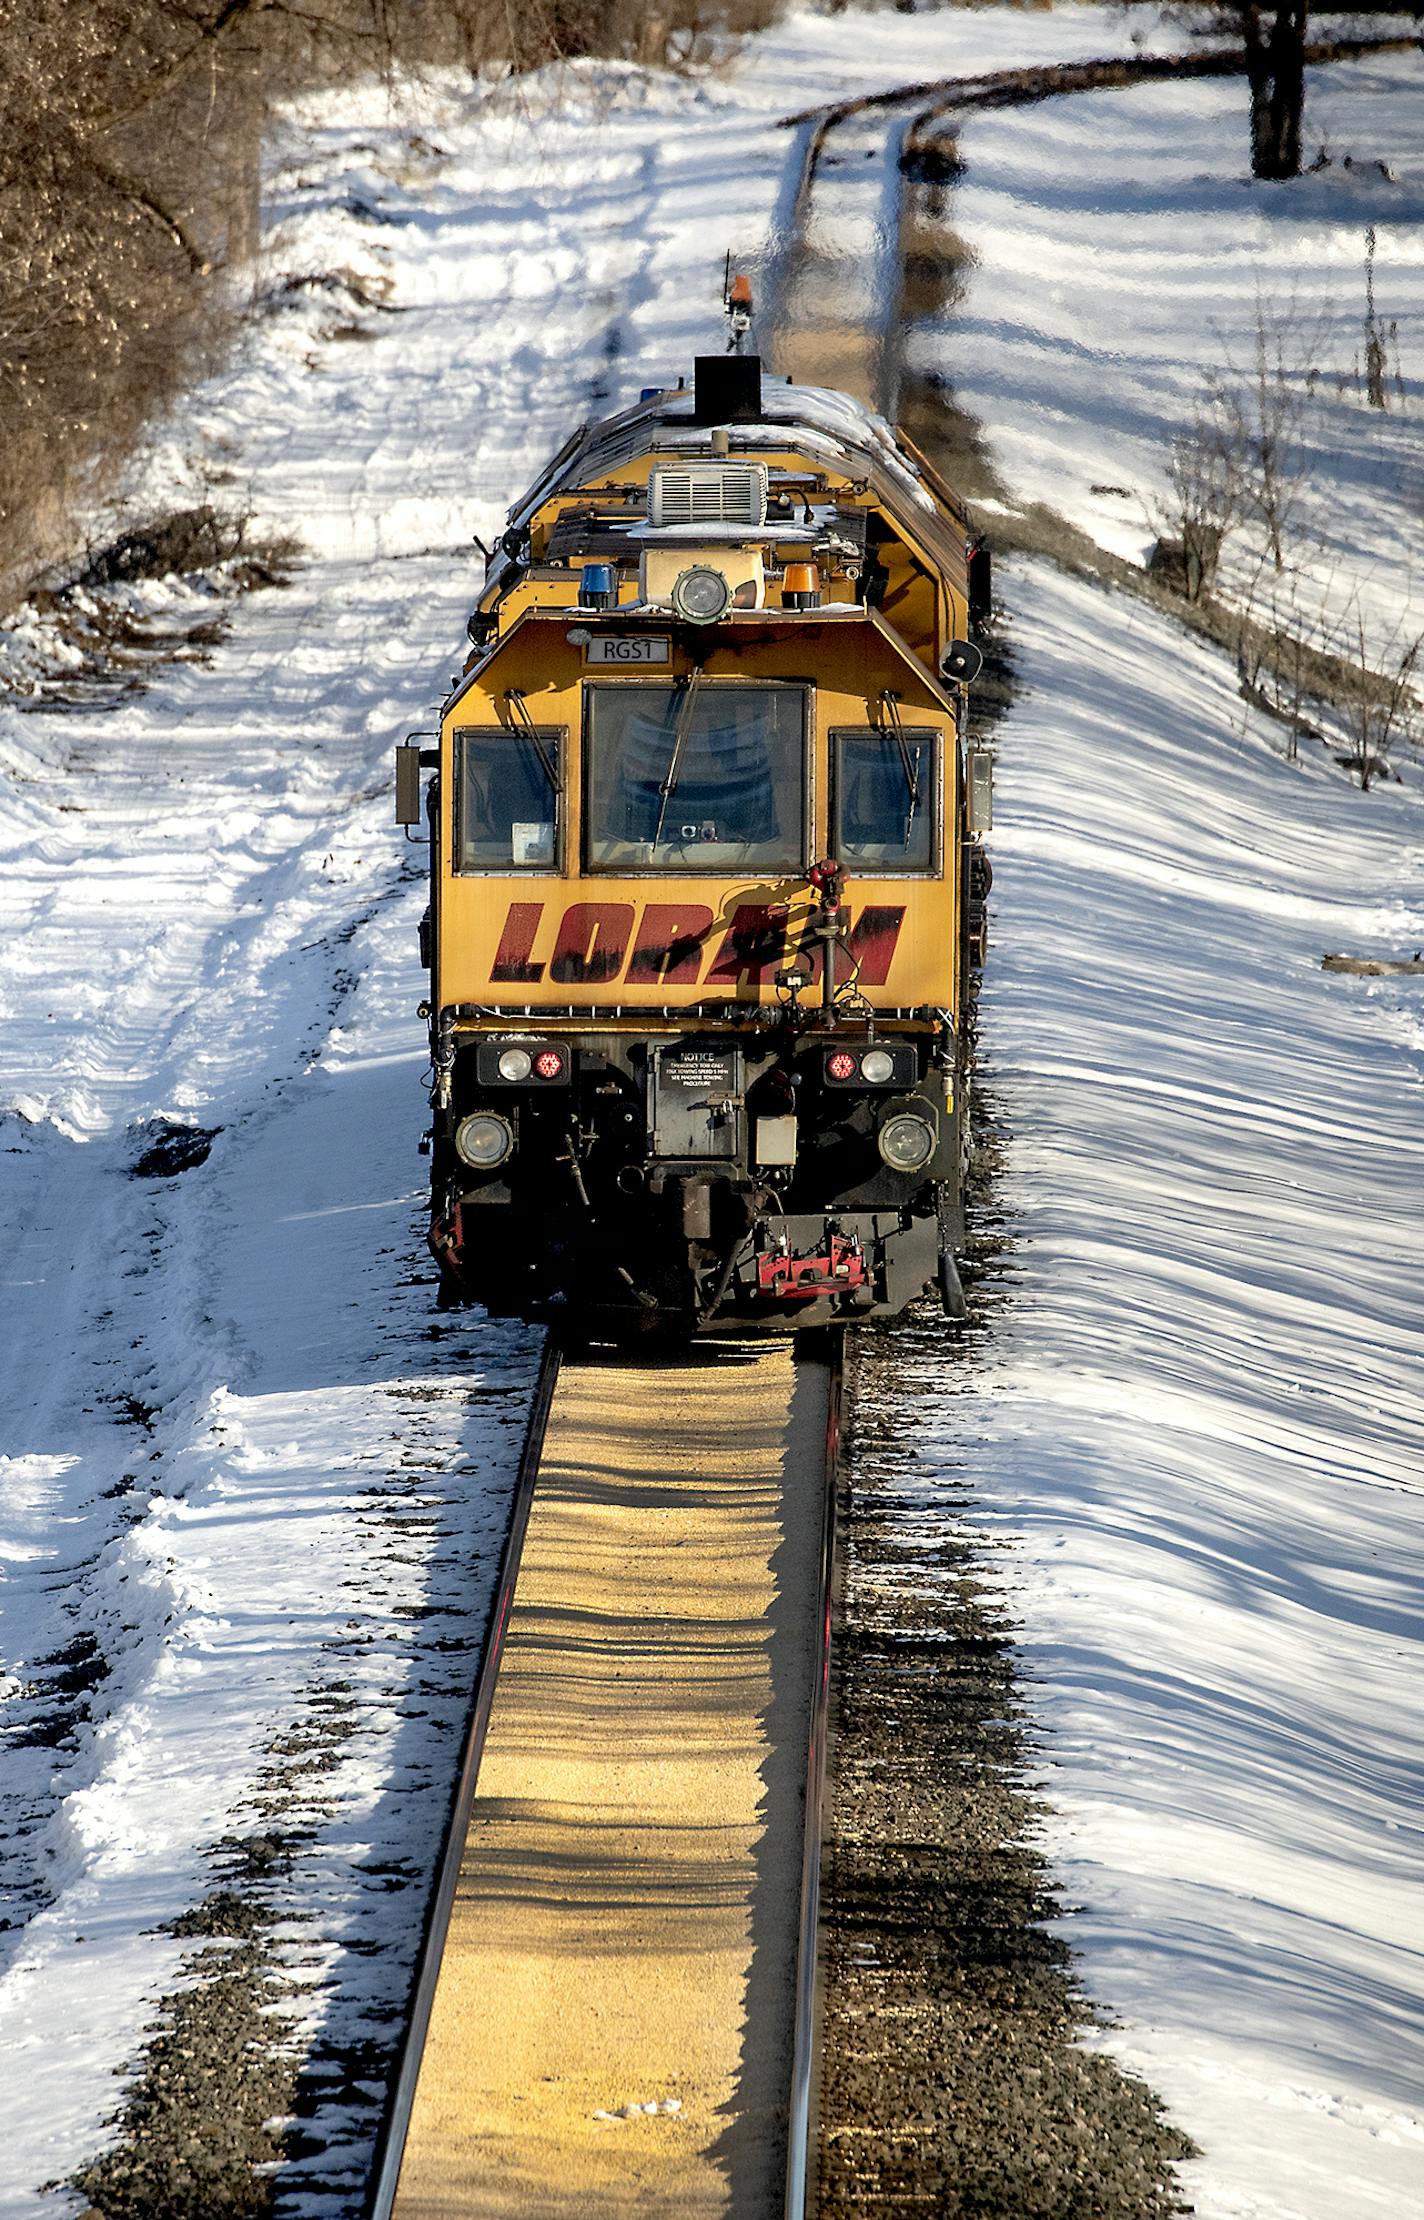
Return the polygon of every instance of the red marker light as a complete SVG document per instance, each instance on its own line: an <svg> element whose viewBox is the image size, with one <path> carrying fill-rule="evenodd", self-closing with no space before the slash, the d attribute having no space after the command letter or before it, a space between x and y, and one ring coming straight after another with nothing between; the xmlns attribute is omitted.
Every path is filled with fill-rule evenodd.
<svg viewBox="0 0 1424 2220"><path fill-rule="evenodd" d="M538 1053L534 1060L534 1070L538 1077L544 1080L551 1080L556 1078L563 1072L564 1060L561 1050L546 1048Z"/></svg>
<svg viewBox="0 0 1424 2220"><path fill-rule="evenodd" d="M830 1078L839 1082L847 1081L856 1074L856 1058L845 1050L831 1052L827 1062L827 1071Z"/></svg>

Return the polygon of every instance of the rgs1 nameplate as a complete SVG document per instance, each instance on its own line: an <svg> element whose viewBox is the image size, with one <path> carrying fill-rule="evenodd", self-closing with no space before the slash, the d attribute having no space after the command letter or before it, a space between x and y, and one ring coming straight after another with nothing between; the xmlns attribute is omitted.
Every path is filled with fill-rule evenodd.
<svg viewBox="0 0 1424 2220"><path fill-rule="evenodd" d="M590 637L585 648L585 661L590 664L613 665L654 665L670 663L670 640L669 636L597 634Z"/></svg>

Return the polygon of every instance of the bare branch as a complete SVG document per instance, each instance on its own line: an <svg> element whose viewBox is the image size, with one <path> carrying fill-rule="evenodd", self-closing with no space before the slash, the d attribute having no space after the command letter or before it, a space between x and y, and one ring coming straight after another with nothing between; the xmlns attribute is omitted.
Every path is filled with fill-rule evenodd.
<svg viewBox="0 0 1424 2220"><path fill-rule="evenodd" d="M270 11L278 0L226 0L217 17L209 23L186 17L197 36L193 45L168 66L158 69L145 83L141 92L127 103L89 118L91 129L105 133L116 130L136 118L172 89L176 88L200 61L207 60L238 22Z"/></svg>
<svg viewBox="0 0 1424 2220"><path fill-rule="evenodd" d="M139 210L163 231L186 258L193 273L202 276L210 274L213 266L193 243L181 223L157 198L150 188L122 172L94 148L81 141L83 157L95 176L117 194Z"/></svg>

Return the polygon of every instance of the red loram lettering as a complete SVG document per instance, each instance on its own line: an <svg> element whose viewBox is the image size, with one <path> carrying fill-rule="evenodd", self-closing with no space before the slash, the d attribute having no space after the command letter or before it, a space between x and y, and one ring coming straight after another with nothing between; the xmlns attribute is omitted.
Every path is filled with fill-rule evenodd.
<svg viewBox="0 0 1424 2220"><path fill-rule="evenodd" d="M492 982L501 984L536 983L543 978L544 964L530 962L531 954L544 909L542 902L513 902L509 908L490 974Z"/></svg>
<svg viewBox="0 0 1424 2220"><path fill-rule="evenodd" d="M770 984L784 962L789 911L785 904L771 905L739 905L706 978L706 984Z"/></svg>
<svg viewBox="0 0 1424 2220"><path fill-rule="evenodd" d="M862 910L846 937L852 963L859 968L856 975L860 986L881 986L886 984L905 915L905 906L870 906Z"/></svg>
<svg viewBox="0 0 1424 2220"><path fill-rule="evenodd" d="M886 984L906 912L903 905L868 905L844 934L844 945L834 949L834 977L839 985L854 979L859 986L880 986ZM822 941L808 930L797 953L802 963L809 966L811 984L818 984L822 974Z"/></svg>
<svg viewBox="0 0 1424 2220"><path fill-rule="evenodd" d="M549 967L550 980L579 984L606 983L617 978L623 967L634 922L634 905L621 903L581 903L572 905L564 914Z"/></svg>
<svg viewBox="0 0 1424 2220"><path fill-rule="evenodd" d="M622 976L629 986L693 986L701 976L704 950L715 921L711 907L698 903L647 903L635 931L635 905L622 902L574 903L562 913L547 970L550 981L585 986L609 984ZM785 904L738 904L704 979L706 987L770 986L785 961L790 913ZM848 928L834 958L836 982L877 988L887 983L906 915L905 905L866 905ZM532 960L546 906L538 902L513 902L508 909L489 977L495 985L536 984L545 977L545 962ZM808 932L798 953L815 983L820 980L822 941Z"/></svg>
<svg viewBox="0 0 1424 2220"><path fill-rule="evenodd" d="M701 904L651 904L646 905L626 974L628 984L696 984L700 975L704 939L713 924L713 909Z"/></svg>

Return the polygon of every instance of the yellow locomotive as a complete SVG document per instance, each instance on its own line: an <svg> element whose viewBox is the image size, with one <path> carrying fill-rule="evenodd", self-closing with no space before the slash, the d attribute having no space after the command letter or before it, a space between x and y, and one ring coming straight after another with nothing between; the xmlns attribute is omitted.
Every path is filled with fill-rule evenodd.
<svg viewBox="0 0 1424 2220"><path fill-rule="evenodd" d="M765 380L755 356L699 358L693 379L576 433L512 512L469 627L474 651L441 716L438 751L412 740L397 751L397 819L430 826L431 904L422 931L431 977L432 1231L445 1297L615 1336L649 1326L778 1330L894 1313L933 1285L957 1313L967 1086L966 1006L982 954L989 760L965 747L966 687L981 659L969 636L970 561L966 522L953 496L909 445L844 395ZM434 770L422 813L421 767Z"/></svg>

